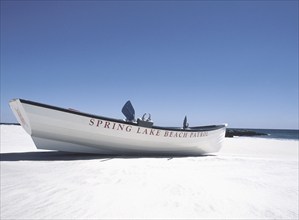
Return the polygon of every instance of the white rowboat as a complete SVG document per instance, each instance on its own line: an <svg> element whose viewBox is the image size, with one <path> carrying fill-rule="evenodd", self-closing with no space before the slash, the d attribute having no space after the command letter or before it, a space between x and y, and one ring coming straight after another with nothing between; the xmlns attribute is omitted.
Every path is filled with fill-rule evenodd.
<svg viewBox="0 0 299 220"><path fill-rule="evenodd" d="M149 154L168 155L199 155L216 152L220 149L225 136L226 124L222 125L218 125L194 127L188 127L185 119L183 128L175 128L156 126L149 120L134 120L134 109L123 108L123 113L127 115L127 120L119 120L85 113L74 110L62 108L21 99L13 99L9 104L18 121L33 140L38 149L55 150L69 152L90 153L116 155L145 155Z"/></svg>

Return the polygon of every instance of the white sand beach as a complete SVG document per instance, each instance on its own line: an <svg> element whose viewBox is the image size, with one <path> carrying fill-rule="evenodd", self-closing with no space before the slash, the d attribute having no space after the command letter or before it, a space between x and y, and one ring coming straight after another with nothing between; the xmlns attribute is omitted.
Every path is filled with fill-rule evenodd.
<svg viewBox="0 0 299 220"><path fill-rule="evenodd" d="M20 126L10 125L1 125L1 219L156 219L298 219L298 141L255 138L227 138L221 151L215 155L196 157L111 157L95 155L74 154L37 150L31 139Z"/></svg>

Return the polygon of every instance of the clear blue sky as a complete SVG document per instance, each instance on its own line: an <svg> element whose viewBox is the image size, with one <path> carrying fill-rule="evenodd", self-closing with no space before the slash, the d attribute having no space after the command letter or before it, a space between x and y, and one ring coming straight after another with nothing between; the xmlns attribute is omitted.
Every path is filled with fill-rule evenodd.
<svg viewBox="0 0 299 220"><path fill-rule="evenodd" d="M224 123L228 123L230 127L257 128L285 128L298 129L298 1L270 1L132 1L5 1L1 0L1 122L16 122L8 105L9 99L22 98L67 108L71 107L83 111L110 117L123 118L121 111L122 106L127 100L131 100L139 117L146 112L150 112L156 125L178 126L182 124L185 115L187 114L190 126Z"/></svg>

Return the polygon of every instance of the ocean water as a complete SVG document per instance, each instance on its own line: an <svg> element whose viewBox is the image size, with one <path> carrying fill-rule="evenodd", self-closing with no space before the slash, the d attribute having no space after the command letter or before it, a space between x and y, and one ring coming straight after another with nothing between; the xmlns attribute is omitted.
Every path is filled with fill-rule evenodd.
<svg viewBox="0 0 299 220"><path fill-rule="evenodd" d="M299 140L299 130L295 130L279 129L247 129L245 130L250 130L255 131L261 133L266 133L267 135L258 136L254 136L252 137L265 138L284 139Z"/></svg>

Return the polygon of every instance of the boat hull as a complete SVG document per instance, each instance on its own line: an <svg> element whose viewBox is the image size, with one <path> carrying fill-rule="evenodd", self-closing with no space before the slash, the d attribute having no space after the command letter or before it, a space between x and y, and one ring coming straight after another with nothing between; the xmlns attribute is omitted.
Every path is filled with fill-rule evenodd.
<svg viewBox="0 0 299 220"><path fill-rule="evenodd" d="M25 130L32 138L35 144L38 149L56 150L60 151L86 153L117 155L149 154L172 155L199 155L217 152L221 147L225 134L226 125L198 127L189 129L169 128L154 126L150 128L138 126L137 124L84 113L56 107L20 99L15 99L10 102L11 108L19 122Z"/></svg>

